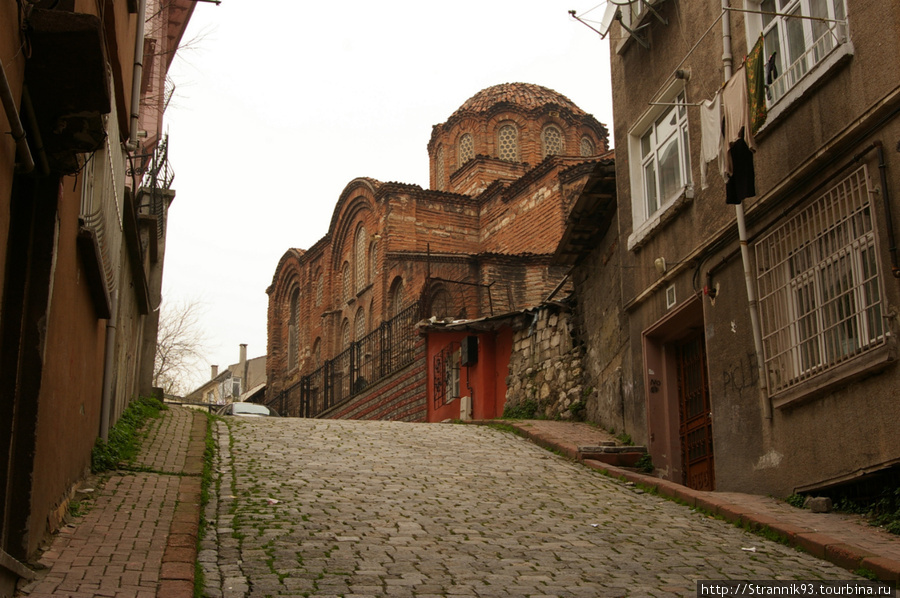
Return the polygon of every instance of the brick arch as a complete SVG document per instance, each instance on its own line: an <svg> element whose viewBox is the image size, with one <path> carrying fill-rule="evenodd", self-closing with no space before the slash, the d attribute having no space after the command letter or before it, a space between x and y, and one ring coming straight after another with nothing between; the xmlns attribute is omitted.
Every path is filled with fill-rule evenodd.
<svg viewBox="0 0 900 598"><path fill-rule="evenodd" d="M454 293L448 286L440 282L432 282L427 288L425 294L425 314L428 318L433 316L439 319L447 317L456 317L459 312L459 307Z"/></svg>
<svg viewBox="0 0 900 598"><path fill-rule="evenodd" d="M279 261L276 267L271 284L267 291L270 296L277 301L282 301L289 290L289 286L293 276L298 280L302 279L305 251L291 248L287 251Z"/></svg>
<svg viewBox="0 0 900 598"><path fill-rule="evenodd" d="M501 128L506 124L510 124L516 126L518 137L518 161L524 161L523 143L526 142L529 135L530 124L528 118L519 111L505 110L493 115L485 121L485 129L487 132L489 155L499 159L498 135Z"/></svg>

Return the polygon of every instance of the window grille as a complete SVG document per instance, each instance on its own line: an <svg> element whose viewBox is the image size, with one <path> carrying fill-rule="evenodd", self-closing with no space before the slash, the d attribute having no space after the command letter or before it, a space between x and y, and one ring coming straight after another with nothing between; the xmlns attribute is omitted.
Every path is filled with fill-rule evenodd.
<svg viewBox="0 0 900 598"><path fill-rule="evenodd" d="M515 126L507 124L500 127L498 135L499 159L514 162L518 160L517 130Z"/></svg>
<svg viewBox="0 0 900 598"><path fill-rule="evenodd" d="M580 144L580 153L582 157L587 157L595 155L595 148L593 143L590 138L586 137L582 137Z"/></svg>
<svg viewBox="0 0 900 598"><path fill-rule="evenodd" d="M546 157L552 155L560 155L563 151L563 139L562 134L559 128L553 125L551 125L544 128L542 134L543 156Z"/></svg>
<svg viewBox="0 0 900 598"><path fill-rule="evenodd" d="M324 288L324 282L323 273L319 271L316 278L315 301L316 307L321 306L323 298Z"/></svg>
<svg viewBox="0 0 900 598"><path fill-rule="evenodd" d="M438 190L444 190L446 185L445 178L444 147L440 146L437 151L436 166L436 184Z"/></svg>
<svg viewBox="0 0 900 598"><path fill-rule="evenodd" d="M288 369L299 366L299 321L300 293L299 289L294 289L291 295L289 308L288 345Z"/></svg>
<svg viewBox="0 0 900 598"><path fill-rule="evenodd" d="M885 343L888 333L884 325L880 267L876 246L866 166L863 166L830 189L802 211L760 241L755 248L759 272L757 280L759 294L766 370L772 392L784 390Z"/></svg>
<svg viewBox="0 0 900 598"><path fill-rule="evenodd" d="M344 301L348 301L352 295L352 287L351 270L349 262L344 262L342 269L342 297Z"/></svg>
<svg viewBox="0 0 900 598"><path fill-rule="evenodd" d="M346 344L341 352L331 359L321 362L321 343L318 338L314 347L316 364L322 363L312 373L302 376L298 381L277 394L267 404L283 414L304 417L314 417L362 392L372 384L385 378L412 363L416 356L416 345L418 337L416 326L422 316L420 302L414 302L398 312L396 316L382 324L363 337L354 341L350 341L350 323L346 318L342 326L341 335Z"/></svg>
<svg viewBox="0 0 900 598"><path fill-rule="evenodd" d="M463 165L467 162L475 157L474 142L472 135L467 133L460 137L458 149L459 155L459 166Z"/></svg>
<svg viewBox="0 0 900 598"><path fill-rule="evenodd" d="M364 310L361 306L357 312L355 317L354 324L354 340L361 340L365 335L366 327L366 323Z"/></svg>
<svg viewBox="0 0 900 598"><path fill-rule="evenodd" d="M365 227L361 225L357 229L356 236L354 261L355 269L355 291L360 292L366 286L367 272L368 268L367 261L367 257L368 241Z"/></svg>
<svg viewBox="0 0 900 598"><path fill-rule="evenodd" d="M434 408L438 409L460 395L460 342L452 342L433 357L433 376L434 392L433 396Z"/></svg>

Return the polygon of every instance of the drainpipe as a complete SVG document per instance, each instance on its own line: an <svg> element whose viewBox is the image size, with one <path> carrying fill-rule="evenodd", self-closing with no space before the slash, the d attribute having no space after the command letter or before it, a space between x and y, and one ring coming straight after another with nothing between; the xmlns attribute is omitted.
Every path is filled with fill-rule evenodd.
<svg viewBox="0 0 900 598"><path fill-rule="evenodd" d="M764 417L771 420L773 416L772 405L768 395L762 340L761 328L759 319L758 300L754 284L743 203L735 204L735 210L739 236L739 240L748 299L752 333L756 355L760 396ZM730 28L730 21L729 0L722 0L723 62L724 81L726 82L733 76L733 61Z"/></svg>
<svg viewBox="0 0 900 598"><path fill-rule="evenodd" d="M140 94L141 90L144 50L144 39L146 4L147 0L139 0L139 5L137 17L132 88L129 137L128 142L125 146L128 151L137 150L137 136L139 123L140 105Z"/></svg>
<svg viewBox="0 0 900 598"><path fill-rule="evenodd" d="M883 146L881 140L877 140L872 143L875 147L878 160L878 166L880 175L881 195L884 207L890 255L891 257L891 267L892 275L896 278L900 278L900 263L898 263L898 250L895 237L888 187L888 181L887 177Z"/></svg>
<svg viewBox="0 0 900 598"><path fill-rule="evenodd" d="M15 103L7 76L3 67L2 62L0 62L0 99L12 130L11 134L16 143L17 150L22 161L18 168L20 172L25 173L31 172L35 166L22 124Z"/></svg>
<svg viewBox="0 0 900 598"><path fill-rule="evenodd" d="M115 363L116 326L118 306L118 289L112 293L111 302L111 313L106 325L105 358L103 378L101 409L100 436L104 442L108 441L108 437L110 425L110 417L113 389L113 374Z"/></svg>

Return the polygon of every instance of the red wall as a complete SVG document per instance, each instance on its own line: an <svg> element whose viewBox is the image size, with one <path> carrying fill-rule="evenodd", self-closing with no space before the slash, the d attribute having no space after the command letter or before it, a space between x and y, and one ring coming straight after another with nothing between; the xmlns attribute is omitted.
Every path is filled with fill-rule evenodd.
<svg viewBox="0 0 900 598"><path fill-rule="evenodd" d="M460 394L464 396L469 395L473 398L472 419L494 419L502 415L507 390L506 383L512 345L512 332L509 328L494 332L482 332L473 334L464 332L431 332L427 334L427 381L426 386L428 414L428 422L436 422L460 418L460 400L454 400L447 404L435 407L434 396L434 358L445 348L453 342L461 343L464 338L471 335L478 337L478 358L476 363L470 366L462 366L460 373Z"/></svg>

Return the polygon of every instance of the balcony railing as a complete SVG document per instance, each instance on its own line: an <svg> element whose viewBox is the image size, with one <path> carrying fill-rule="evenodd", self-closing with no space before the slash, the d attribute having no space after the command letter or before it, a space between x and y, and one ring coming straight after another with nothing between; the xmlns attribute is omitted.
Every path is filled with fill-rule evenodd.
<svg viewBox="0 0 900 598"><path fill-rule="evenodd" d="M846 40L845 27L843 23L832 21L822 35L797 59L790 65L782 75L777 78L769 85L768 96L768 102L769 106L773 105L785 95L796 85L819 63Z"/></svg>
<svg viewBox="0 0 900 598"><path fill-rule="evenodd" d="M358 341L352 342L348 348L272 398L267 404L284 415L313 418L361 393L372 385L413 362L416 337L415 325L421 317L421 304L416 302L403 310L397 315Z"/></svg>

